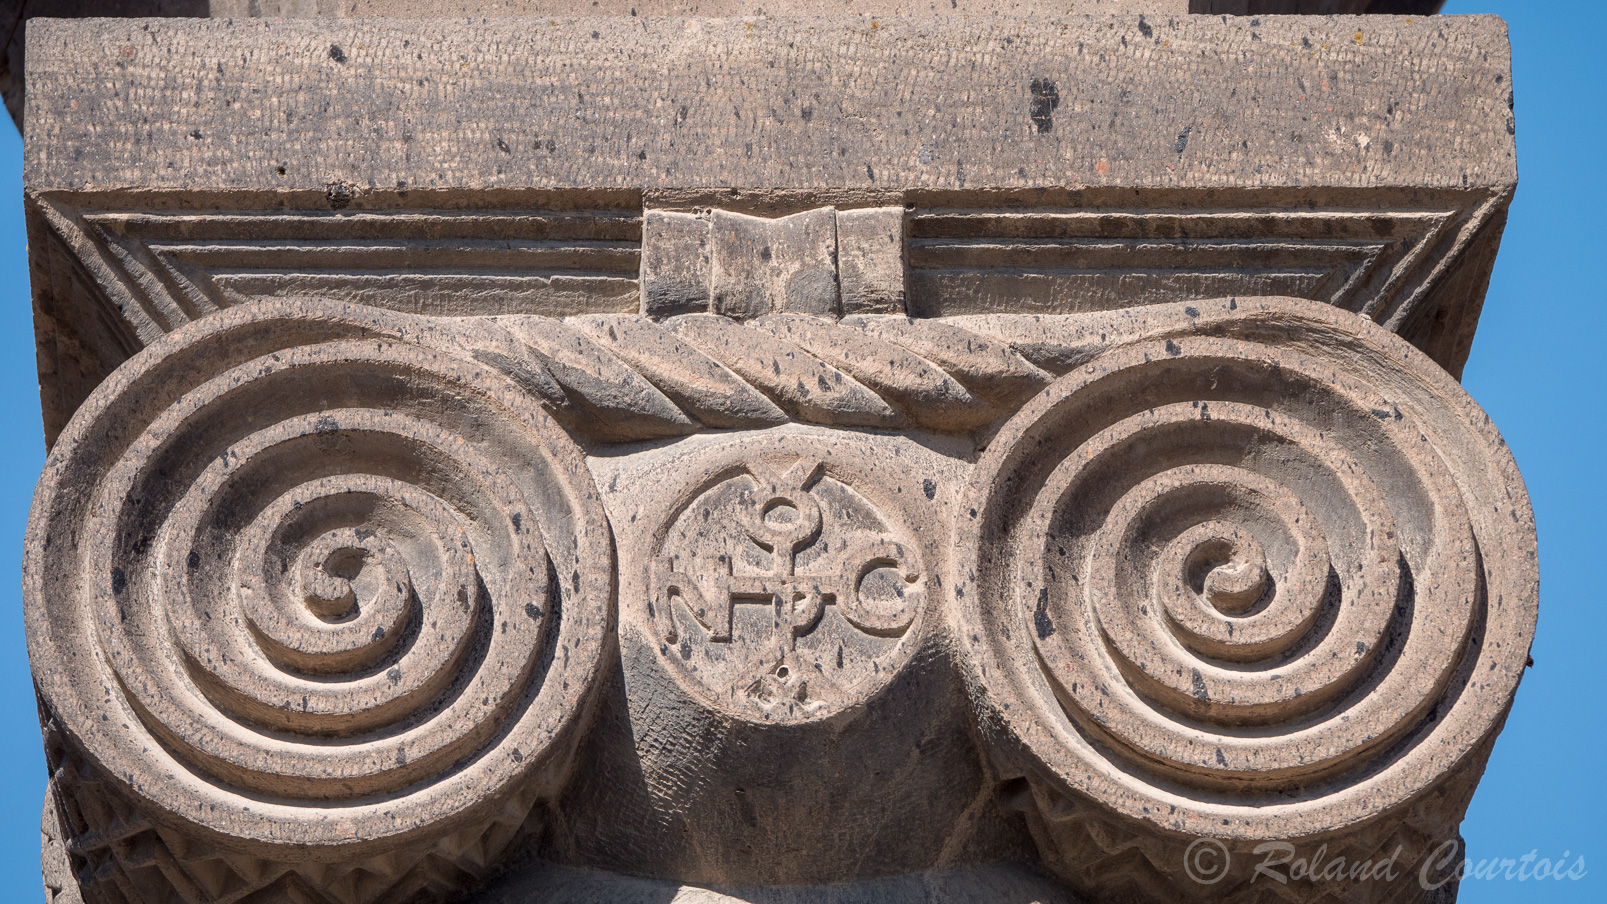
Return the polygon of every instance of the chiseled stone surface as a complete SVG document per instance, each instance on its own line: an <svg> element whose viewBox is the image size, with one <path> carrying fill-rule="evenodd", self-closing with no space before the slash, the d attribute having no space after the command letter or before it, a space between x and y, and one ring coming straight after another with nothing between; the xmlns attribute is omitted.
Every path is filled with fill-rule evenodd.
<svg viewBox="0 0 1607 904"><path fill-rule="evenodd" d="M22 123L27 19L38 17L81 18L90 17L331 18L551 17L572 15L722 17L881 15L885 16L1001 15L1029 17L1050 14L1119 14L1180 15L1191 13L1242 15L1301 14L1427 14L1436 12L1444 0L947 0L877 0L818 0L809 4L788 0L767 3L750 0L592 0L582 8L562 0L56 0L45 6L22 0L0 0L0 24L10 36L0 50L0 93L15 122Z"/></svg>
<svg viewBox="0 0 1607 904"><path fill-rule="evenodd" d="M1457 383L1515 179L1505 38L1498 20L1150 16L692 19L625 17L510 21L33 21L27 202L50 454L32 512L23 570L29 642L52 776L41 822L47 900L61 904L722 902L1447 903L1456 889L1420 886L1418 864L1450 844L1523 673L1536 616L1536 537L1521 478L1497 431ZM1309 846L1350 862L1400 862L1393 881L1251 883L1252 851L1265 840Z"/></svg>
<svg viewBox="0 0 1607 904"><path fill-rule="evenodd" d="M324 190L328 182L352 182L355 191L528 188L736 189L878 192L916 189L950 191L1083 186L1212 187L1385 185L1458 188L1511 184L1516 173L1504 24L1498 18L1240 17L1179 16L1151 21L1130 17L769 18L739 19L618 18L481 21L311 20L37 20L30 27L31 88L54 101L27 124L27 179L33 189Z"/></svg>

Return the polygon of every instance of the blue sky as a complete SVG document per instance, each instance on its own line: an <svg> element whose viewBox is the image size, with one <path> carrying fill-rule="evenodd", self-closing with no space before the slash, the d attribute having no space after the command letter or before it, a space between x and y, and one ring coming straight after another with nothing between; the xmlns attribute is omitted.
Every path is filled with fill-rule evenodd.
<svg viewBox="0 0 1607 904"><path fill-rule="evenodd" d="M1446 13L1495 13L1507 18L1512 34L1521 181L1463 384L1504 433L1526 478L1540 529L1542 608L1534 660L1463 827L1471 858L1585 857L1586 878L1576 881L1469 880L1463 883L1462 904L1508 904L1515 901L1582 902L1607 901L1607 669L1604 543L1607 383L1607 354L1599 349L1607 328L1607 280L1591 271L1604 257L1600 219L1607 210L1607 84L1600 55L1600 38L1607 33L1607 0L1449 0ZM38 901L38 816L46 779L22 631L19 567L27 510L43 457L22 216L21 141L9 126L0 125L0 412L8 438L0 446L0 757L8 778L0 784L0 870L12 901Z"/></svg>
<svg viewBox="0 0 1607 904"><path fill-rule="evenodd" d="M1459 901L1471 904L1523 901L1607 901L1607 784L1601 772L1607 740L1607 612L1602 571L1602 516L1607 513L1602 447L1607 440L1607 358L1589 339L1607 332L1607 282L1589 273L1602 260L1600 214L1607 202L1601 170L1607 162L1607 100L1597 41L1607 26L1607 4L1598 0L1450 0L1447 13L1495 13L1507 18L1512 39L1520 183L1463 383L1503 432L1525 476L1536 513L1540 539L1541 615L1530 668L1463 827L1472 858L1585 854L1589 875L1579 882L1522 883L1467 881Z"/></svg>

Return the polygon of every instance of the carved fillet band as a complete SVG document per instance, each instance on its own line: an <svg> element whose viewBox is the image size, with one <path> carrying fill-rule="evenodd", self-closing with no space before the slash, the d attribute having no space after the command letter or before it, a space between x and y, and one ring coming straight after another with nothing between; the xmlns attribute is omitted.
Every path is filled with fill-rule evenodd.
<svg viewBox="0 0 1607 904"><path fill-rule="evenodd" d="M444 898L492 874L523 837L544 857L717 885L851 881L862 848L910 873L1009 857L1035 844L1041 863L1090 900L1263 900L1240 872L1203 885L1186 872L1188 844L1204 836L1243 852L1265 839L1310 839L1362 858L1401 844L1418 856L1453 833L1523 670L1536 610L1534 527L1520 478L1500 437L1453 379L1404 341L1358 316L1290 299L1226 299L1083 315L950 317L764 315L431 318L337 303L273 302L224 311L163 338L118 370L80 410L52 453L36 498L25 570L30 651L50 735L55 814L86 901L239 901L253 894L357 904ZM1401 900L1399 887L1356 886L1345 900ZM868 799L880 803L840 825L821 820ZM1332 891L1287 887L1297 901Z"/></svg>
<svg viewBox="0 0 1607 904"><path fill-rule="evenodd" d="M154 345L98 389L54 449L37 495L25 572L31 650L43 708L62 738L55 787L84 885L106 900L167 900L157 889L172 885L187 900L233 900L255 889L319 888L339 902L371 902L453 890L484 871L566 767L567 745L602 656L609 619L612 569L605 521L576 446L515 382L454 351L438 335L386 326L387 316L353 307L288 305L225 313Z"/></svg>
<svg viewBox="0 0 1607 904"><path fill-rule="evenodd" d="M955 591L963 640L1003 767L1028 783L1039 843L1068 882L1098 901L1136 883L1158 899L1262 900L1268 889L1248 885L1250 857L1208 886L1186 873L1185 850L1193 838L1213 837L1244 854L1264 839L1320 839L1357 857L1386 856L1408 805L1428 806L1431 831L1450 834L1467 800L1464 792L1439 799L1450 776L1476 775L1523 670L1536 614L1533 519L1510 455L1488 421L1455 383L1396 338L1346 316L1273 302L1212 303L1191 308L1189 333L1103 353L1053 384L1005 425L976 469L969 491L975 507L957 526ZM1404 900L1401 888L1361 882L1343 891L1352 900ZM1123 850L1143 855L1118 867L1098 868ZM1408 832L1401 839L1415 858L1427 853ZM1332 893L1321 885L1295 895Z"/></svg>

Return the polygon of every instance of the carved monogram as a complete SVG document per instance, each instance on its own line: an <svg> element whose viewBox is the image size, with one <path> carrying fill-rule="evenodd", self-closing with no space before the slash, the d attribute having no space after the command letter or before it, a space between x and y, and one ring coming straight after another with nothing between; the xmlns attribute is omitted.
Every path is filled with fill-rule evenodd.
<svg viewBox="0 0 1607 904"><path fill-rule="evenodd" d="M823 475L821 462L801 458L780 475L758 461L701 495L678 515L652 570L650 613L666 659L723 703L766 720L819 716L849 701L848 687L887 670L894 651L924 604L924 580L918 553L902 542L873 505L841 481Z"/></svg>

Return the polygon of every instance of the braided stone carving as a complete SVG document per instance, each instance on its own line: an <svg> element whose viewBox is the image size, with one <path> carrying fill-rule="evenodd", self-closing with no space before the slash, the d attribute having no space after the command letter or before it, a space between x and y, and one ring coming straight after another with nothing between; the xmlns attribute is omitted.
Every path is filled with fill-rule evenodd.
<svg viewBox="0 0 1607 904"><path fill-rule="evenodd" d="M1139 342L1098 355L1051 385L1005 424L976 468L954 543L959 632L1002 772L1015 777L1047 863L1094 901L1141 893L1151 899L1233 901L1298 899L1407 900L1416 882L1251 886L1252 848L1265 839L1308 839L1354 858L1386 857L1400 844L1405 871L1453 831L1524 666L1536 614L1533 519L1511 456L1484 416L1453 381L1398 338L1343 314L1270 300L1190 306L1188 332ZM1240 856L1227 875L1191 872L1185 852L1200 837Z"/></svg>
<svg viewBox="0 0 1607 904"><path fill-rule="evenodd" d="M285 303L225 312L149 349L99 388L55 448L36 498L25 575L30 646L44 710L54 733L55 791L82 885L94 900L234 900L256 891L352 904L445 896L485 872L524 821L533 803L562 779L576 721L605 651L613 571L606 524L577 447L513 380L457 352L447 330L349 306Z"/></svg>

